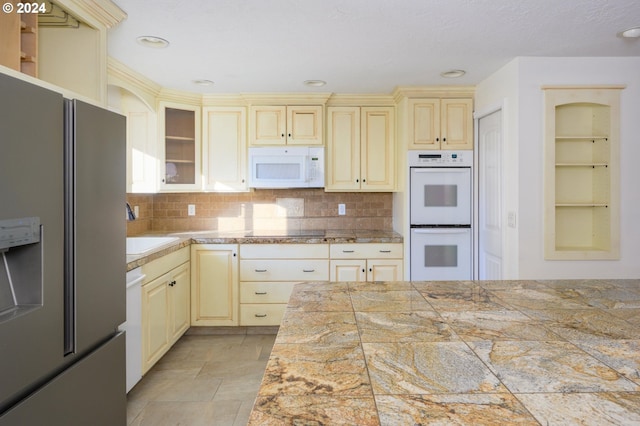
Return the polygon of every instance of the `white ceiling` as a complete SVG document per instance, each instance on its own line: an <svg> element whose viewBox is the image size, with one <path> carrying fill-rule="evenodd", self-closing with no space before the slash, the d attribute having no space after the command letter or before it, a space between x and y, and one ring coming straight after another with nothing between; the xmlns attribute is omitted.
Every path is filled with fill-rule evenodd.
<svg viewBox="0 0 640 426"><path fill-rule="evenodd" d="M616 33L640 24L640 0L268 0L113 0L129 17L109 32L108 54L164 87L192 92L213 93L314 91L340 93L389 93L397 86L424 85L476 85L516 56L640 56L640 39L621 39ZM136 44L136 36L149 35L165 38L171 43L167 49L153 49ZM439 73L450 69L464 69L468 74L458 79L443 79ZM326 80L327 86L309 89L302 81L310 79ZM215 82L213 86L201 87L191 81L206 78Z"/></svg>

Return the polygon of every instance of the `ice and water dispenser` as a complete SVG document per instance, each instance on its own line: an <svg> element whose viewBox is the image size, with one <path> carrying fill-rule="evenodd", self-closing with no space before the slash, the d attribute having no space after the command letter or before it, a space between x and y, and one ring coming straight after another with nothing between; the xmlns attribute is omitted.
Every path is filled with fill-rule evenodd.
<svg viewBox="0 0 640 426"><path fill-rule="evenodd" d="M5 321L34 309L42 306L43 285L42 254L42 233L39 217L29 217L25 218L0 220L0 322Z"/></svg>

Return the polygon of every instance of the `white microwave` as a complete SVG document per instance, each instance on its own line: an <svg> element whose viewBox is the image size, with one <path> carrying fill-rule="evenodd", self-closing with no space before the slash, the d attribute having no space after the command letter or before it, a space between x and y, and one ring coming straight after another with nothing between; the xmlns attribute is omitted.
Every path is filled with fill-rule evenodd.
<svg viewBox="0 0 640 426"><path fill-rule="evenodd" d="M324 147L251 147L249 151L249 187L256 188L296 188L300 187L311 188L319 188L324 187Z"/></svg>

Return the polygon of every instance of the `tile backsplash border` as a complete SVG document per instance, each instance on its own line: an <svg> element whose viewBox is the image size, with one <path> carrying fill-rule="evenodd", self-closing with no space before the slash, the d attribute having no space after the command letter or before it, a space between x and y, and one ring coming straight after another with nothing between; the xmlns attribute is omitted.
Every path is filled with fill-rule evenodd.
<svg viewBox="0 0 640 426"><path fill-rule="evenodd" d="M321 229L392 230L392 193L341 193L325 192L321 189L282 189L272 190L267 189L241 193L171 193L149 194L127 194L127 200L131 206L138 206L139 214L136 220L127 222L127 236L137 235L152 232L175 232L217 230L232 231L240 230ZM338 215L338 204L345 204L346 215ZM188 216L188 207L191 204L195 206L195 216Z"/></svg>

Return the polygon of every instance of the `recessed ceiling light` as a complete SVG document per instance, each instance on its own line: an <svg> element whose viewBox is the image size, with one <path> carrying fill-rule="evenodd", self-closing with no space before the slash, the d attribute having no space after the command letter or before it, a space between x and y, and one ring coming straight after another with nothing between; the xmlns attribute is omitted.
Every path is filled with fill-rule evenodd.
<svg viewBox="0 0 640 426"><path fill-rule="evenodd" d="M204 86L210 86L214 84L214 82L210 80L204 79L200 79L196 80L193 80L193 83L197 85Z"/></svg>
<svg viewBox="0 0 640 426"><path fill-rule="evenodd" d="M304 83L305 85L313 87L321 87L325 85L326 85L326 81L320 80L308 80L304 81Z"/></svg>
<svg viewBox="0 0 640 426"><path fill-rule="evenodd" d="M640 38L640 27L634 27L626 30L622 31L618 34L620 37L629 38Z"/></svg>
<svg viewBox="0 0 640 426"><path fill-rule="evenodd" d="M168 41L162 38L154 36L141 36L136 39L138 43L146 47L157 48L165 48L169 45Z"/></svg>
<svg viewBox="0 0 640 426"><path fill-rule="evenodd" d="M457 78L461 77L466 74L466 71L457 69L453 70L442 72L440 75L445 78Z"/></svg>

